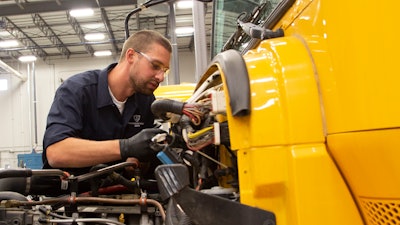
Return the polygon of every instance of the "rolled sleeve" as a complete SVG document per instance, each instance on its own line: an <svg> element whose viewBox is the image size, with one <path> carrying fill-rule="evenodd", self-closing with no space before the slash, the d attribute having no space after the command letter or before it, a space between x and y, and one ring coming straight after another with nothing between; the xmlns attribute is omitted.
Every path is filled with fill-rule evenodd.
<svg viewBox="0 0 400 225"><path fill-rule="evenodd" d="M73 82L66 80L60 87L57 91L52 105L49 112L47 119L47 123L43 141L43 148L45 149L50 145L65 139L69 137L79 137L82 129L82 109L81 104L82 104L79 100L82 96L79 91L76 85L67 85L66 81L67 82Z"/></svg>

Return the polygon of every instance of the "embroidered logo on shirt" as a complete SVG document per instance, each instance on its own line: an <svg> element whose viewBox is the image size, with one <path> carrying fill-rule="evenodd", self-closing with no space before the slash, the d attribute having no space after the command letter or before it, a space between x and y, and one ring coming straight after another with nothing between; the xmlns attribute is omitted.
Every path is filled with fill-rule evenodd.
<svg viewBox="0 0 400 225"><path fill-rule="evenodd" d="M134 126L135 127L139 127L145 125L143 124L145 123L141 122L140 123L141 115L133 115L132 120L133 118L133 122L129 122L129 124Z"/></svg>

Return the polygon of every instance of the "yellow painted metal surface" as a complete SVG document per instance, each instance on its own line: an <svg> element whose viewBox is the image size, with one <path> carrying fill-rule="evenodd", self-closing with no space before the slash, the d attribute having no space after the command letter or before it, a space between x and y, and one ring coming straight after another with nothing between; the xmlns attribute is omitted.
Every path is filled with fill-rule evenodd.
<svg viewBox="0 0 400 225"><path fill-rule="evenodd" d="M321 105L313 62L310 58L307 49L302 40L296 37L284 37L263 42L258 48L248 52L245 56L246 63L250 78L251 94L251 112L249 116L241 117L234 117L227 111L232 148L237 150L239 171L239 182L241 199L242 203L261 208L274 212L277 217L277 224L337 224L346 221L350 224L362 224L362 220L350 192L325 147L324 127L322 118Z"/></svg>
<svg viewBox="0 0 400 225"><path fill-rule="evenodd" d="M398 52L400 52L400 45L393 30L398 26L397 11L400 6L400 2L394 1L381 3L360 0L350 1L334 1L314 0L297 15L290 11L277 26L285 26L285 36L297 36L305 41L312 55L316 67L321 90L328 133L334 133L396 127L400 127L400 105L394 104L400 97L398 86L400 79L398 75ZM308 3L310 1L296 1Z"/></svg>
<svg viewBox="0 0 400 225"><path fill-rule="evenodd" d="M186 100L192 95L195 88L195 84L189 83L182 83L184 84L172 85L160 86L155 90L154 94L158 100L164 98L177 100L181 101L185 101Z"/></svg>
<svg viewBox="0 0 400 225"><path fill-rule="evenodd" d="M329 148L335 156L338 164L342 171L348 179L349 183L357 195L366 197L379 196L382 198L399 198L400 182L400 165L399 161L400 157L400 143L399 139L400 135L400 129L387 129L385 130L374 130L366 132L358 132L330 135L328 139Z"/></svg>
<svg viewBox="0 0 400 225"><path fill-rule="evenodd" d="M252 147L307 143L324 141L322 121L317 87L314 75L313 66L308 54L301 41L293 37L285 37L264 42L256 49L247 53L244 57L246 61L248 71L250 76L251 104L251 115L245 118L228 115L232 148L237 149Z"/></svg>
<svg viewBox="0 0 400 225"><path fill-rule="evenodd" d="M400 129L383 129L381 130L374 130L368 131L337 134L328 136L328 146L338 165L346 179L351 189L366 217L370 224L396 224L400 217L400 165L398 161L400 157Z"/></svg>
<svg viewBox="0 0 400 225"><path fill-rule="evenodd" d="M303 40L309 51L314 62L323 115L323 120L326 127L326 133L328 149L332 158L336 163L357 203L366 224L398 224L400 220L400 200L398 176L400 169L397 162L399 155L398 150L400 146L399 132L400 122L400 106L396 103L400 97L397 57L400 47L393 28L397 26L397 13L400 3L396 1L381 3L357 0L348 2L319 0L314 1L302 10L301 14L294 17L292 13L288 13L278 26L286 25L285 35L298 37Z"/></svg>
<svg viewBox="0 0 400 225"><path fill-rule="evenodd" d="M242 149L238 152L241 201L246 204L269 210L275 213L277 220L277 224L305 224L309 225L316 224L332 225L339 224L349 224L353 225L362 224L358 211L346 186L325 148L324 144L304 144L302 145L294 145L259 148Z"/></svg>
<svg viewBox="0 0 400 225"><path fill-rule="evenodd" d="M203 78L219 70L225 91L231 147L237 153L241 203L271 211L277 216L277 224L295 225L346 224L354 225L400 224L400 164L396 162L400 155L400 105L396 104L400 97L397 55L400 50L400 45L395 34L398 20L396 14L400 5L399 1L379 2L356 0L352 1L298 0L277 24L275 28L283 28L286 36L263 41L244 55L250 83L251 113L246 116L232 116L228 105L230 101L226 81L231 76L224 73L219 65L212 65Z"/></svg>
<svg viewBox="0 0 400 225"><path fill-rule="evenodd" d="M240 194L242 203L272 211L277 217L277 224L357 224L372 223L371 210L371 197L381 197L382 189L375 190L374 194L365 196L360 200L357 193L373 193L373 186L368 186L367 175L359 176L361 169L354 173L344 172L343 167L352 172L351 162L354 158L346 156L346 151L353 146L345 143L336 144L335 151L329 152L325 138L333 134L354 131L397 127L400 121L398 107L391 107L391 102L400 97L399 92L393 93L399 78L387 75L379 81L375 81L379 70L379 64L388 66L387 74L394 70L389 58L397 50L372 48L373 57L368 56L366 49L372 38L360 35L367 25L356 26L366 16L365 12L344 9L347 16L340 16L337 12L343 9L343 2L337 1L326 2L322 1L298 1L278 25L285 27L285 37L264 41L256 48L248 52L244 56L249 73L251 90L251 115L244 117L234 117L228 113L232 148L237 150L239 169ZM357 1L346 5L353 9L362 6L368 11L373 12L374 4ZM384 50L389 54L374 63L375 54L382 55ZM351 14L356 17L355 22L348 23ZM377 172L387 171L388 167L384 165ZM359 164L366 166L369 159L364 156L365 161ZM363 155L361 149L354 148L358 155ZM371 151L376 151L376 146L371 145ZM389 180L383 184L394 185ZM353 182L358 183L353 190ZM341 159L349 165L340 163ZM388 151L390 155L395 151ZM363 63L371 66L366 67Z"/></svg>

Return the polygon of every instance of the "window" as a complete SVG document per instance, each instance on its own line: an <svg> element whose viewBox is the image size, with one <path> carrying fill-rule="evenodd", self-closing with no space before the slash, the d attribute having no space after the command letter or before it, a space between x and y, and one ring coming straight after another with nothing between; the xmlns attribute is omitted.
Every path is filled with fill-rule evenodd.
<svg viewBox="0 0 400 225"><path fill-rule="evenodd" d="M3 91L8 90L8 80L6 79L1 79L0 77L0 91Z"/></svg>
<svg viewBox="0 0 400 225"><path fill-rule="evenodd" d="M212 45L212 57L224 50L230 49L243 50L250 42L251 38L242 32L237 32L238 25L237 24L237 19L239 18L245 22L251 22L245 20L251 20L252 23L259 25L265 28L271 29L280 18L293 3L295 0L215 0L214 5ZM259 13L255 16L251 17L255 9L259 9ZM236 41L231 41L232 37L236 37Z"/></svg>

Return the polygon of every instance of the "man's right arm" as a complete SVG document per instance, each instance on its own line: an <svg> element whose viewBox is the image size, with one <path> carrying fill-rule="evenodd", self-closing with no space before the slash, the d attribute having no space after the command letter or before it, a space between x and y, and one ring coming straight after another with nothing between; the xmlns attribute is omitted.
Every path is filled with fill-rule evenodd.
<svg viewBox="0 0 400 225"><path fill-rule="evenodd" d="M70 137L50 145L46 150L46 155L49 165L54 168L78 168L91 166L103 163L113 162L119 160L125 160L130 157L134 157L141 161L147 161L150 157L155 155L157 153L151 147L152 138L158 134L165 133L167 132L158 128L148 128L141 131L137 134L129 138L125 139L97 141L88 140Z"/></svg>
<svg viewBox="0 0 400 225"><path fill-rule="evenodd" d="M70 137L55 143L47 147L46 151L46 155L49 165L54 168L78 168L91 166L103 163L106 163L114 161L121 160L119 140L94 141Z"/></svg>

